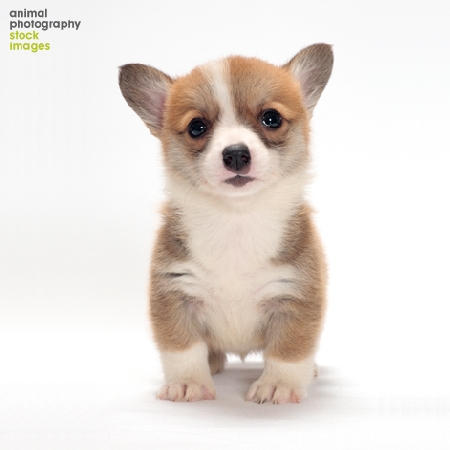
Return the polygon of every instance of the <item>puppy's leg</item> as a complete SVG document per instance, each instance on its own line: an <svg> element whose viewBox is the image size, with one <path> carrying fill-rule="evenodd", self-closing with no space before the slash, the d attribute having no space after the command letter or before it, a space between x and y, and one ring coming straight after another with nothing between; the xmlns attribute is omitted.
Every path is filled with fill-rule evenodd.
<svg viewBox="0 0 450 450"><path fill-rule="evenodd" d="M318 364L315 363L314 366L314 377L318 377L319 373L319 369Z"/></svg>
<svg viewBox="0 0 450 450"><path fill-rule="evenodd" d="M215 391L208 363L208 349L206 343L202 342L197 342L185 350L177 351L165 351L160 353L166 380L166 384L160 390L157 397L159 399L177 401L188 401L211 400L215 398Z"/></svg>
<svg viewBox="0 0 450 450"><path fill-rule="evenodd" d="M259 379L251 386L247 396L247 401L253 401L258 403L271 402L276 404L289 403L299 403L306 394L306 388L309 384L313 376L314 368L313 355L297 363L290 363L267 357L265 359L265 364L263 373Z"/></svg>
<svg viewBox="0 0 450 450"><path fill-rule="evenodd" d="M178 401L193 401L215 399L215 391L208 362L208 347L203 338L203 327L200 319L202 304L200 299L188 295L173 287L173 276L165 274L154 273L152 277L150 311L154 337L160 351L166 382L157 395L159 399Z"/></svg>
<svg viewBox="0 0 450 450"><path fill-rule="evenodd" d="M161 357L166 383L159 392L157 397L160 399L176 401L192 401L215 399L215 391L208 362L208 346L202 339L197 311L200 307L197 300L178 291L167 291L164 296L160 296L157 289L158 283L154 278L152 286L153 294L151 305L151 314L154 336L160 350Z"/></svg>
<svg viewBox="0 0 450 450"><path fill-rule="evenodd" d="M251 386L246 400L260 403L267 402L278 403L299 402L306 394L306 389L314 375L314 355L321 328L322 304L319 298L310 298L307 302L304 298L286 297L277 297L266 302L264 306L267 312L265 327L266 348L264 352L265 366L261 377Z"/></svg>
<svg viewBox="0 0 450 450"><path fill-rule="evenodd" d="M210 350L208 359L210 367L211 374L213 375L224 370L224 366L227 359L226 355L225 353L220 351Z"/></svg>
<svg viewBox="0 0 450 450"><path fill-rule="evenodd" d="M189 260L190 254L184 231L181 225L180 211L167 204L163 212L163 224L159 231L152 258L150 292L150 312L153 334L160 352L166 383L158 393L158 398L175 401L193 401L215 398L215 391L208 362L208 348L204 340L205 326L201 319L203 303L201 299L194 295L190 295L185 292L192 275L188 271L177 268L177 264Z"/></svg>

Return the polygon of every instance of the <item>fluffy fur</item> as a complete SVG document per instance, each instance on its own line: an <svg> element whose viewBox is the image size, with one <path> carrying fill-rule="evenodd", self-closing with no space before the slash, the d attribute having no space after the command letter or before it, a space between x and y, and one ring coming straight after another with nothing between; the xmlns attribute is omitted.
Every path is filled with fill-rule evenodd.
<svg viewBox="0 0 450 450"><path fill-rule="evenodd" d="M166 381L157 398L178 401L192 401L216 398L212 375L223 369L227 353L235 353L243 358L250 352L263 351L265 366L261 376L250 388L246 400L277 403L300 402L314 373L314 360L324 316L326 273L321 247L311 216L311 210L304 198L304 189L308 179L309 149L309 119L331 73L333 58L330 45L318 44L305 48L281 68L253 58L231 57L198 66L188 75L175 79L152 67L140 64L125 65L120 68L120 87L127 102L161 142L167 176L167 202L163 210L163 224L158 235L152 259L150 299L151 321L164 368ZM226 162L226 152L232 149L232 154L243 161L242 168ZM266 114L274 111L280 119L276 126L270 126ZM203 127L197 136L191 132L197 122ZM234 149L246 149L245 154Z"/></svg>

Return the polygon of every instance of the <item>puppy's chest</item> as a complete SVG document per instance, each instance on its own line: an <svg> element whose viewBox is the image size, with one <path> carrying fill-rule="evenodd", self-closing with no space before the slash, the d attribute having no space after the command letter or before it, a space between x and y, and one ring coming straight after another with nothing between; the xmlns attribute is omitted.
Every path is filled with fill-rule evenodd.
<svg viewBox="0 0 450 450"><path fill-rule="evenodd" d="M191 259L180 264L176 269L186 274L175 280L181 290L200 300L198 312L214 333L221 346L229 351L244 353L251 351L257 325L264 314L271 297L294 292L296 281L296 272L292 266L279 266L273 263L283 242L285 225L280 218L255 216L240 216L207 217L202 219L186 218L184 224L188 234L188 243L191 253Z"/></svg>
<svg viewBox="0 0 450 450"><path fill-rule="evenodd" d="M286 221L274 214L230 214L197 216L192 217L186 216L183 220L188 233L188 244L192 255L192 259L204 267L212 270L220 268L219 272L227 273L231 272L242 273L252 272L263 266L270 264L272 259L276 257L282 244L286 225Z"/></svg>

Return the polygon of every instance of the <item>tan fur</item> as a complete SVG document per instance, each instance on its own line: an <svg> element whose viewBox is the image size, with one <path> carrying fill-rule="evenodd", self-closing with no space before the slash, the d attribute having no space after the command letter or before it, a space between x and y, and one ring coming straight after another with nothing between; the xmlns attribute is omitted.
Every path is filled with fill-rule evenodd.
<svg viewBox="0 0 450 450"><path fill-rule="evenodd" d="M199 301L173 288L172 284L173 278L179 275L169 272L169 266L172 261L185 261L189 256L189 251L187 247L184 231L180 226L179 213L175 208L166 207L162 209L163 223L159 231L152 256L150 293L150 314L156 342L161 350L182 350L191 346L195 341L200 339L199 325L195 321L195 317L191 312L193 305ZM167 327L168 323L172 322L173 326Z"/></svg>
<svg viewBox="0 0 450 450"><path fill-rule="evenodd" d="M326 266L319 238L311 217L311 209L303 204L292 217L286 229L283 245L277 258L273 259L276 265L293 264L299 270L300 278L299 295L295 297L284 297L272 299L265 305L267 312L265 339L267 343L266 355L287 362L298 362L311 355L316 349L322 326L326 303Z"/></svg>
<svg viewBox="0 0 450 450"><path fill-rule="evenodd" d="M167 100L164 121L164 131L162 139L164 154L170 159L170 151L175 143L179 149L185 152L185 154L191 161L199 153L203 150L207 142L207 138L213 131L213 127L203 136L198 139L192 139L184 132L193 118L201 118L205 120L208 125L212 127L219 113L218 107L213 99L211 83L200 68L196 68L188 75L179 78L173 83Z"/></svg>
<svg viewBox="0 0 450 450"><path fill-rule="evenodd" d="M309 133L308 115L302 103L301 92L297 82L287 70L264 62L255 58L231 57L227 60L230 67L230 81L233 88L232 94L239 117L243 122L260 129L268 141L278 143L286 141L286 135L299 125L306 138ZM280 128L276 130L269 130L260 124L260 112L271 108L279 110L285 120ZM258 85L258 89L253 88Z"/></svg>

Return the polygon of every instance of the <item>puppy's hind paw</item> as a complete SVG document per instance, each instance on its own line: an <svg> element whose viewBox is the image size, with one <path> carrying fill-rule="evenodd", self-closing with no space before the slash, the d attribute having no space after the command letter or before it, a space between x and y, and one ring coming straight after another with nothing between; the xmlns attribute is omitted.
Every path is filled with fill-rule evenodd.
<svg viewBox="0 0 450 450"><path fill-rule="evenodd" d="M203 400L214 400L216 397L215 390L213 386L200 385L193 382L175 382L162 386L157 396L157 399L164 400L168 400L176 402L193 402Z"/></svg>

